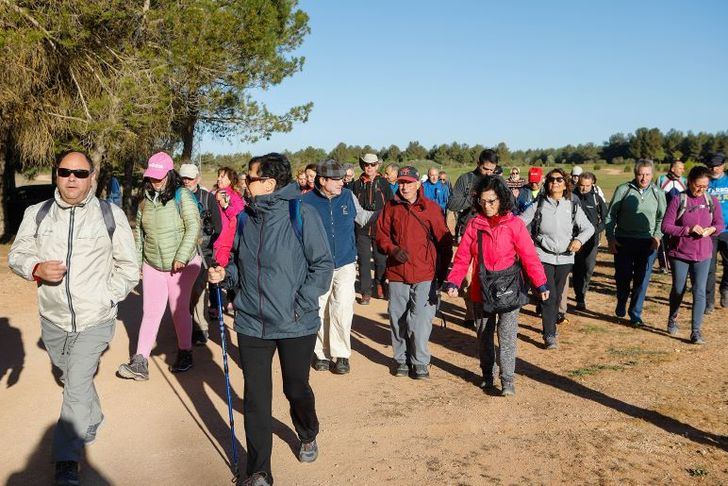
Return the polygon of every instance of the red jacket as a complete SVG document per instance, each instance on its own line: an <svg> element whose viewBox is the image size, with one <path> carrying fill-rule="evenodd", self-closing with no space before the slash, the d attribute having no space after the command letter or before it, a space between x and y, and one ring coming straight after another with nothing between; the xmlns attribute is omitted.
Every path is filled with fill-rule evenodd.
<svg viewBox="0 0 728 486"><path fill-rule="evenodd" d="M442 278L452 257L452 236L446 225L440 207L434 202L424 197L421 187L414 205L401 198L399 194L386 203L377 221L376 240L377 245L382 252L388 255L386 277L391 281L413 284L432 280L438 272ZM392 257L392 253L398 246L408 253L410 259L405 263L400 263ZM440 269L436 269L437 253L440 252Z"/></svg>
<svg viewBox="0 0 728 486"><path fill-rule="evenodd" d="M472 263L472 282L470 286L470 299L478 303L482 301L478 269L478 245L477 238L478 230L482 231L482 241L485 267L489 270L494 271L504 270L512 266L518 256L525 271L533 286L540 287L547 282L543 267L529 233L525 225L521 219L509 213L505 215L487 218L480 213L468 223L455 256L447 281L452 283L459 287Z"/></svg>

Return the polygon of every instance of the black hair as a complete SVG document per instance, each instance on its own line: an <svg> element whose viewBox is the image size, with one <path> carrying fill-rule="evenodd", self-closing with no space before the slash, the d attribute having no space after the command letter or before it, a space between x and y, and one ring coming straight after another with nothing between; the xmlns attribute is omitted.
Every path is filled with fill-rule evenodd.
<svg viewBox="0 0 728 486"><path fill-rule="evenodd" d="M249 161L247 166L247 170L250 171L255 164L258 164L262 161L264 157L262 156L253 156Z"/></svg>
<svg viewBox="0 0 728 486"><path fill-rule="evenodd" d="M483 214L483 210L480 201L481 194L486 191L493 190L500 202L498 215L504 215L510 212L514 209L514 202L512 194L510 190L501 177L491 175L487 175L478 179L474 188L472 204L475 211Z"/></svg>
<svg viewBox="0 0 728 486"><path fill-rule="evenodd" d="M700 165L696 165L689 171L688 178L688 182L694 182L699 179L706 178L710 179L712 172L708 167Z"/></svg>
<svg viewBox="0 0 728 486"><path fill-rule="evenodd" d="M182 179L176 171L173 169L167 173L167 181L165 186L160 195L160 200L164 206L169 201L175 198L176 190L183 185ZM144 193L153 198L155 191L149 179L150 178L144 178Z"/></svg>
<svg viewBox="0 0 728 486"><path fill-rule="evenodd" d="M304 170L312 170L315 172L317 172L317 164L315 163L311 163L307 165L306 166Z"/></svg>
<svg viewBox="0 0 728 486"><path fill-rule="evenodd" d="M572 184L571 177L567 175L563 169L559 168L554 168L546 174L545 183L546 188L545 193L547 196L549 192L548 187L549 178L554 174L558 174L562 176L564 180L564 192L563 197L566 199L570 199L572 194Z"/></svg>
<svg viewBox="0 0 728 486"><path fill-rule="evenodd" d="M280 189L289 184L292 180L292 172L290 163L288 159L285 155L278 153L269 153L261 157L258 173L260 177L267 177L275 179L276 183L276 189Z"/></svg>
<svg viewBox="0 0 728 486"><path fill-rule="evenodd" d="M583 179L587 180L591 180L594 185L596 182L596 176L591 172L583 172L579 177L579 182Z"/></svg>
<svg viewBox="0 0 728 486"><path fill-rule="evenodd" d="M489 162L497 165L499 161L498 155L496 151L492 149L484 149L480 154L478 158L478 165L482 165L487 162Z"/></svg>

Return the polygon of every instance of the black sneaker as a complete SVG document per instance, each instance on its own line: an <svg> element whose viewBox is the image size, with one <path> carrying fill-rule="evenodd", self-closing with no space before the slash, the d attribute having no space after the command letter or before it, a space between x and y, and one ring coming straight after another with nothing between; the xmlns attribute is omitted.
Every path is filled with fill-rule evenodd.
<svg viewBox="0 0 728 486"><path fill-rule="evenodd" d="M298 457L300 462L305 463L312 463L317 459L319 452L316 440L314 439L313 441L306 443L301 443Z"/></svg>
<svg viewBox="0 0 728 486"><path fill-rule="evenodd" d="M269 477L266 473L262 472L256 472L244 480L239 478L237 482L237 486L271 486L272 484Z"/></svg>
<svg viewBox="0 0 728 486"><path fill-rule="evenodd" d="M679 329L675 320L674 319L670 319L668 320L667 331L668 333L673 336L677 334Z"/></svg>
<svg viewBox="0 0 728 486"><path fill-rule="evenodd" d="M697 333L692 333L690 338L691 344L702 345L706 343L699 332Z"/></svg>
<svg viewBox="0 0 728 486"><path fill-rule="evenodd" d="M427 365L414 365L412 371L413 378L417 380L422 380L430 378L429 370Z"/></svg>
<svg viewBox="0 0 728 486"><path fill-rule="evenodd" d="M576 305L576 309L582 311L586 311L587 309L585 302L577 302Z"/></svg>
<svg viewBox="0 0 728 486"><path fill-rule="evenodd" d="M467 319L463 320L462 326L468 328L473 328L475 325L475 320L471 319Z"/></svg>
<svg viewBox="0 0 728 486"><path fill-rule="evenodd" d="M60 461L55 463L55 476L54 478L56 486L75 486L80 484L78 469L78 462L72 461Z"/></svg>
<svg viewBox="0 0 728 486"><path fill-rule="evenodd" d="M206 344L208 340L209 336L209 331L204 331L200 329L194 329L192 333L192 344L194 345L201 346Z"/></svg>
<svg viewBox="0 0 728 486"><path fill-rule="evenodd" d="M169 369L172 373L178 373L185 372L191 369L193 364L192 354L192 350L183 350L179 349L177 355L175 362Z"/></svg>
<svg viewBox="0 0 728 486"><path fill-rule="evenodd" d="M341 375L346 374L350 372L350 367L348 358L337 358L334 366L332 371L336 374L340 374Z"/></svg>
<svg viewBox="0 0 728 486"><path fill-rule="evenodd" d="M406 363L402 363L396 362L393 367L393 372L394 376L399 377L404 377L408 376L409 372L409 367Z"/></svg>
<svg viewBox="0 0 728 486"><path fill-rule="evenodd" d="M330 364L329 360L325 359L320 359L314 358L312 365L312 366L315 371L328 371L330 368Z"/></svg>
<svg viewBox="0 0 728 486"><path fill-rule="evenodd" d="M120 365L117 372L118 376L128 379L133 379L139 381L145 381L149 379L148 362L146 358L139 354L137 354L131 358L130 362Z"/></svg>

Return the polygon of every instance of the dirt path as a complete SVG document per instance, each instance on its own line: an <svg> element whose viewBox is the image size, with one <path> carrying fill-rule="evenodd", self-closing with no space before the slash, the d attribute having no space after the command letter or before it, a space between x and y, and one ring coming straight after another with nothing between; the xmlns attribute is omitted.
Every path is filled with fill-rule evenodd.
<svg viewBox="0 0 728 486"><path fill-rule="evenodd" d="M296 442L281 389L280 370L275 366L274 404L275 428L273 463L276 484L327 485L350 484L446 484L450 485L575 483L586 484L728 484L728 311L718 309L705 323L706 347L689 345L688 310L682 311L680 338L672 338L664 332L669 277L654 275L645 311L646 329L635 330L610 318L614 288L612 267L601 254L588 315L573 315L571 324L561 329L561 348L550 353L540 348L540 322L528 305L521 314L515 398L486 395L477 387L479 369L473 354L474 332L458 325L463 315L462 302L452 298L443 304L449 326L433 329L431 381L422 382L389 376L390 351L385 301L375 301L368 307L356 306L353 335L352 373L347 376L311 372L321 426L319 459L314 465L299 465L293 452ZM231 484L225 458L230 445L220 347L215 342L195 350L195 369L176 376L166 370L174 357L175 343L171 322L166 315L150 365L151 380L142 384L115 378L116 366L127 359L140 318L141 297L133 293L122 306L114 343L102 359L96 383L107 418L96 443L88 449L82 484L165 484L196 485ZM52 476L50 459L51 433L61 403L61 389L55 382L47 355L41 346L34 284L15 277L7 268L7 246L0 247L0 419L0 482L15 485L50 484ZM242 397L242 376L237 364L231 364L234 392ZM239 440L244 444L240 399L235 416Z"/></svg>

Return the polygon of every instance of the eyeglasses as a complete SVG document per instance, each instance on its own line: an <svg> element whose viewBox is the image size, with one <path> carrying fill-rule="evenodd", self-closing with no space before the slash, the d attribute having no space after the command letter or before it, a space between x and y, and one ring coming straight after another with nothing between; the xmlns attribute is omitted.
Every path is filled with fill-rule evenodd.
<svg viewBox="0 0 728 486"><path fill-rule="evenodd" d="M83 169L79 169L57 168L57 176L63 178L68 178L73 174L76 178L80 179L84 179L89 177L92 172L91 170Z"/></svg>
<svg viewBox="0 0 728 486"><path fill-rule="evenodd" d="M495 168L480 166L479 169L481 172L486 173L493 173L495 172Z"/></svg>
<svg viewBox="0 0 728 486"><path fill-rule="evenodd" d="M499 200L498 198L488 199L484 199L480 198L479 201L481 205L493 206Z"/></svg>
<svg viewBox="0 0 728 486"><path fill-rule="evenodd" d="M548 180L551 183L563 183L565 179L562 177L549 177Z"/></svg>
<svg viewBox="0 0 728 486"><path fill-rule="evenodd" d="M367 167L374 167L378 165L378 162L373 163L369 163L363 162L363 165Z"/></svg>
<svg viewBox="0 0 728 486"><path fill-rule="evenodd" d="M248 174L245 177L247 184L251 184L251 183L265 180L272 179L269 177L262 177L252 176Z"/></svg>

